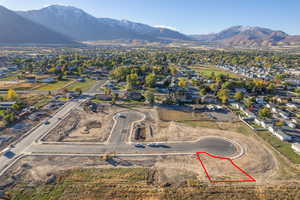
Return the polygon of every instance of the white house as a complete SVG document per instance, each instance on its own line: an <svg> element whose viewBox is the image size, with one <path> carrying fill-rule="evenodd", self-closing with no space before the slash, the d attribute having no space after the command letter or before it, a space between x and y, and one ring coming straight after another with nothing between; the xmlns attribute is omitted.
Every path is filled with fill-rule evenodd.
<svg viewBox="0 0 300 200"><path fill-rule="evenodd" d="M292 137L286 134L280 129L276 129L272 126L269 126L268 129L270 132L281 140L284 141L292 141Z"/></svg>
<svg viewBox="0 0 300 200"><path fill-rule="evenodd" d="M282 131L279 129L280 130L276 130L273 134L279 138L280 140L285 141L292 141L292 137L286 134Z"/></svg>
<svg viewBox="0 0 300 200"><path fill-rule="evenodd" d="M300 143L293 143L295 144L291 144L293 145L291 146L294 151L299 154L300 154Z"/></svg>
<svg viewBox="0 0 300 200"><path fill-rule="evenodd" d="M296 124L292 122L287 120L286 123L288 126L289 127L293 129L297 128L296 127Z"/></svg>

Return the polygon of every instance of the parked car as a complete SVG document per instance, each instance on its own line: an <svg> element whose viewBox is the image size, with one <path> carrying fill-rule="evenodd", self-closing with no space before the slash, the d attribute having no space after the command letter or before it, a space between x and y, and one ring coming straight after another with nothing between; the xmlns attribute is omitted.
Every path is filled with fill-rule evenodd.
<svg viewBox="0 0 300 200"><path fill-rule="evenodd" d="M51 123L49 121L45 121L44 124L45 125L49 125Z"/></svg>
<svg viewBox="0 0 300 200"><path fill-rule="evenodd" d="M135 144L134 146L137 148L145 148L145 145L141 144Z"/></svg>
<svg viewBox="0 0 300 200"><path fill-rule="evenodd" d="M118 113L120 114L117 114L117 117L120 118L126 118L126 116L122 114Z"/></svg>
<svg viewBox="0 0 300 200"><path fill-rule="evenodd" d="M149 147L154 147L152 148L159 147L159 144L155 143L148 144Z"/></svg>

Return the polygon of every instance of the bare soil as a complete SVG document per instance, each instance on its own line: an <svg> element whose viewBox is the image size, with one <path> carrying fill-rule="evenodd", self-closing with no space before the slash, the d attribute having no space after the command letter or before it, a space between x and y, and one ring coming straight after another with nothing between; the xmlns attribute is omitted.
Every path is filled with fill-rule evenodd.
<svg viewBox="0 0 300 200"><path fill-rule="evenodd" d="M86 111L81 107L74 110L54 129L44 138L45 141L58 142L102 142L106 141L111 130L113 125L113 118L114 114L118 111L118 108L106 106L103 112L93 113L95 112Z"/></svg>

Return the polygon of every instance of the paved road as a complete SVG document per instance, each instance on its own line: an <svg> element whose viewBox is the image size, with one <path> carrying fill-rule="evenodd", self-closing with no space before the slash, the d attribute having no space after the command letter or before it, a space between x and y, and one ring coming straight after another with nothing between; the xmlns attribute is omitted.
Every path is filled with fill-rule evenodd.
<svg viewBox="0 0 300 200"><path fill-rule="evenodd" d="M127 140L128 142L129 132L130 132L132 123L136 121L142 120L144 116L142 113L131 111L123 111L125 112L121 112L114 117L115 123L115 124L111 133L111 135L108 140L108 143L111 144L120 145L118 144L126 143Z"/></svg>
<svg viewBox="0 0 300 200"><path fill-rule="evenodd" d="M113 152L124 155L125 154L146 154L150 155L161 154L189 154L199 152L206 152L217 155L228 157L233 156L236 152L236 147L230 142L221 138L212 137L210 138L203 138L202 140L195 142L184 142L163 144L161 147L155 147L137 148L132 144L128 144L130 131L133 123L144 119L144 115L136 111L124 111L114 117L115 119L115 123L110 136L106 144L78 144L74 143L68 144L42 144L34 142L37 141L51 130L57 126L61 120L58 118L63 118L74 108L79 106L83 99L80 100L74 100L69 102L49 120L50 124L48 125L43 124L38 127L22 140L18 143L11 153L13 155L10 159L4 156L0 156L0 176L5 170L7 165L11 164L17 157L24 154L43 155L57 155L62 154L66 155L81 154L87 155L102 154Z"/></svg>
<svg viewBox="0 0 300 200"><path fill-rule="evenodd" d="M56 127L59 123L60 122L59 118L63 118L65 116L74 108L80 105L80 101L82 101L83 100L78 100L76 101L71 101L65 104L60 111L57 112L52 118L47 121L51 122L47 125L43 124L43 123L31 132L18 143L15 146L6 156L0 156L0 171L6 167L8 165L17 157L23 154L28 149L30 149L31 145L37 140L49 131Z"/></svg>
<svg viewBox="0 0 300 200"><path fill-rule="evenodd" d="M108 143L103 144L99 143L100 144L62 144L44 144L42 145L38 144L34 144L28 149L28 153L41 154L102 154L110 152L115 152L119 154L129 154L140 153L147 154L182 153L187 153L206 152L217 155L226 156L232 156L236 151L236 147L230 142L221 138L212 137L210 138L203 138L202 140L195 142L183 142L163 144L159 147L154 147L138 148L134 147L134 144L128 144L129 136L132 124L137 121L140 121L144 119L144 115L142 113L135 111L123 111L118 114L114 117L115 123L107 142Z"/></svg>
<svg viewBox="0 0 300 200"><path fill-rule="evenodd" d="M220 138L205 138L197 142L191 143L178 143L164 144L163 147L155 147L137 148L130 144L123 143L117 144L98 144L87 145L85 144L81 145L71 144L58 145L54 144L47 144L41 145L35 144L30 147L30 152L34 154L88 154L103 154L111 152L114 152L118 154L134 154L138 153L145 154L167 154L178 153L187 154L199 152L206 152L212 154L228 157L232 156L236 151L235 146L231 143L227 141Z"/></svg>

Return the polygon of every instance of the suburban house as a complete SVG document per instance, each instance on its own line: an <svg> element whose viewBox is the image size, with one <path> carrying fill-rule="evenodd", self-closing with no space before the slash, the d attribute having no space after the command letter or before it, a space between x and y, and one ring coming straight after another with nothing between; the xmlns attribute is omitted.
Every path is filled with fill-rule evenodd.
<svg viewBox="0 0 300 200"><path fill-rule="evenodd" d="M0 102L0 109L8 109L12 108L13 105L17 103L14 101L12 102Z"/></svg>
<svg viewBox="0 0 300 200"><path fill-rule="evenodd" d="M273 126L269 126L268 129L270 132L281 140L284 141L292 141L292 137L284 133L281 129L277 128L277 129Z"/></svg>
<svg viewBox="0 0 300 200"><path fill-rule="evenodd" d="M297 125L291 121L288 120L284 122L288 125L287 126L293 129L295 129Z"/></svg>
<svg viewBox="0 0 300 200"><path fill-rule="evenodd" d="M36 78L37 77L31 76L29 77L25 77L24 80L29 83L35 83L37 81Z"/></svg>
<svg viewBox="0 0 300 200"><path fill-rule="evenodd" d="M210 94L206 95L202 97L201 98L201 103L216 104L219 102L216 96L212 95L208 95Z"/></svg>
<svg viewBox="0 0 300 200"><path fill-rule="evenodd" d="M132 92L130 91L125 93L125 97L126 99L138 101L144 99L144 98L140 92Z"/></svg>
<svg viewBox="0 0 300 200"><path fill-rule="evenodd" d="M112 96L110 95L97 94L96 97L96 99L106 101L111 101L112 100Z"/></svg>

